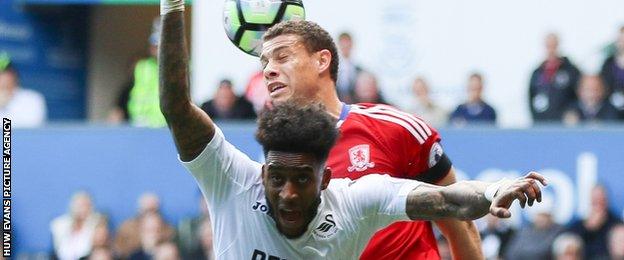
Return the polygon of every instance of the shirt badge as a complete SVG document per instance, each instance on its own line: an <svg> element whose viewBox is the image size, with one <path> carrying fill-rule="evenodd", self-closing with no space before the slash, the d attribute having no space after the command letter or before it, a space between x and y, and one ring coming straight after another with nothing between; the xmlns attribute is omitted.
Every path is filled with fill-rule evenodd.
<svg viewBox="0 0 624 260"><path fill-rule="evenodd" d="M324 220L321 224L320 224L313 230L313 234L316 239L327 239L331 237L335 234L337 233L338 229L336 224L331 213L325 215Z"/></svg>
<svg viewBox="0 0 624 260"><path fill-rule="evenodd" d="M370 162L370 149L369 145L365 144L360 144L362 145L357 145L349 149L349 155L350 161L352 165L348 167L347 171L351 172L355 171L359 172L364 171L375 166L375 162Z"/></svg>
<svg viewBox="0 0 624 260"><path fill-rule="evenodd" d="M428 163L429 168L434 167L440 160L441 159L444 152L441 145L437 142L433 144L430 150L429 158Z"/></svg>

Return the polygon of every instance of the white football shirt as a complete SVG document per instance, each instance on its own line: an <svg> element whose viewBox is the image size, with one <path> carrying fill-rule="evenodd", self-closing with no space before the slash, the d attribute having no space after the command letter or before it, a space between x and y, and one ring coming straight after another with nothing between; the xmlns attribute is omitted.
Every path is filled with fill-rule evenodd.
<svg viewBox="0 0 624 260"><path fill-rule="evenodd" d="M405 212L407 194L421 183L413 180L391 178L387 175L367 175L355 181L348 179L333 179L326 190L322 192L318 213L308 226L308 230L297 239L288 239L277 230L274 220L267 213L269 209L265 197L265 192L261 177L261 164L252 160L225 140L220 128L216 128L214 137L198 157L189 162L183 162L184 166L192 173L207 200L213 229L214 253L217 259L357 259L374 232L395 221L409 219Z"/></svg>

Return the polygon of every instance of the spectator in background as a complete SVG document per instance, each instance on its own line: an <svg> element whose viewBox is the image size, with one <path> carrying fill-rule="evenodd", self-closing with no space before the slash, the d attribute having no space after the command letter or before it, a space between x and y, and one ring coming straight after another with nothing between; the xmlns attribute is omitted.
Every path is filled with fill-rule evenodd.
<svg viewBox="0 0 624 260"><path fill-rule="evenodd" d="M139 225L139 230L140 246L131 253L129 257L130 260L149 260L154 259L157 252L158 246L162 243L166 243L171 242L171 237L168 230L168 226L159 213L151 212L144 215L141 219ZM168 251L167 253L163 253L163 255L172 255ZM176 250L176 256L177 254L177 248Z"/></svg>
<svg viewBox="0 0 624 260"><path fill-rule="evenodd" d="M607 238L609 230L614 226L622 223L613 212L609 209L609 203L605 187L601 185L597 185L591 189L590 210L589 214L585 219L574 222L570 227L570 231L576 233L583 239L585 246L585 258L589 259L608 258Z"/></svg>
<svg viewBox="0 0 624 260"><path fill-rule="evenodd" d="M560 55L558 50L559 44L559 39L556 34L551 33L546 36L545 42L546 54L546 58L537 69L533 71L530 81L529 94L529 103L531 112L534 122L538 123L549 122L561 122L564 113L570 105L576 101L576 88L580 77L580 73L576 66L571 63L569 59Z"/></svg>
<svg viewBox="0 0 624 260"><path fill-rule="evenodd" d="M599 76L584 76L579 84L578 93L579 100L572 105L566 113L564 117L564 123L571 125L576 124L579 122L596 122L615 121L619 119L618 111L605 99L605 89L601 79Z"/></svg>
<svg viewBox="0 0 624 260"><path fill-rule="evenodd" d="M156 260L176 260L181 259L178 248L177 248L175 244L171 242L166 242L160 244L156 247L155 252L153 259Z"/></svg>
<svg viewBox="0 0 624 260"><path fill-rule="evenodd" d="M496 121L496 113L494 109L482 99L483 86L484 84L482 75L478 73L474 73L470 75L467 88L467 95L468 97L466 102L458 106L450 116L450 122L456 126L461 126L472 123L489 124L494 124Z"/></svg>
<svg viewBox="0 0 624 260"><path fill-rule="evenodd" d="M243 97L236 96L233 90L233 86L231 81L227 79L223 79L220 83L212 100L210 100L202 104L201 107L211 118L216 120L223 119L255 119L256 115L252 104Z"/></svg>
<svg viewBox="0 0 624 260"><path fill-rule="evenodd" d="M138 200L138 211L136 216L123 222L117 231L117 232L113 245L113 249L117 256L124 259L129 257L131 253L137 251L141 246L141 239L140 235L141 225L143 217L149 214L153 214L160 215L160 201L157 195L153 193L143 193ZM165 233L168 237L172 237L174 233L173 228L165 224Z"/></svg>
<svg viewBox="0 0 624 260"><path fill-rule="evenodd" d="M69 212L52 220L50 226L53 239L54 251L56 258L63 260L67 259L70 260L86 257L90 254L93 247L93 237L99 224L106 223L106 219L100 214L94 211L91 198L89 194L83 191L79 191L72 196L69 207Z"/></svg>
<svg viewBox="0 0 624 260"><path fill-rule="evenodd" d="M150 57L138 61L134 69L134 84L129 94L128 103L128 112L131 124L138 126L149 127L162 127L166 126L165 120L160 110L158 89L159 87L159 75L157 58L161 27L160 18L156 18L153 22L152 27L152 32L149 39L149 47Z"/></svg>
<svg viewBox="0 0 624 260"><path fill-rule="evenodd" d="M93 250L87 259L90 260L111 260L115 259L112 252L109 248L94 248Z"/></svg>
<svg viewBox="0 0 624 260"><path fill-rule="evenodd" d="M480 231L483 252L486 259L497 259L502 258L505 253L510 240L514 233L514 229L510 225L491 215L487 215L483 218L486 223L485 227Z"/></svg>
<svg viewBox="0 0 624 260"><path fill-rule="evenodd" d="M198 259L193 255L196 255L198 251L202 251L201 234L202 232L201 227L204 222L207 221L209 222L209 214L207 204L202 195L199 191L198 201L199 215L193 218L181 220L177 228L178 244L182 254L185 259Z"/></svg>
<svg viewBox="0 0 624 260"><path fill-rule="evenodd" d="M551 247L555 239L564 229L554 222L551 213L554 209L553 201L548 199L548 197L544 197L542 203L535 205L531 208L527 209L528 213L534 217L530 227L523 228L513 235L506 250L505 259L509 260L540 259L551 259L552 254Z"/></svg>
<svg viewBox="0 0 624 260"><path fill-rule="evenodd" d="M107 223L100 223L96 228L94 232L92 248L93 248L88 258L90 260L110 260L114 259L114 255L112 251L112 243L109 230Z"/></svg>
<svg viewBox="0 0 624 260"><path fill-rule="evenodd" d="M387 103L382 96L379 89L378 84L376 77L372 74L368 72L360 72L357 77L355 85L354 94L352 101L355 103L368 103L383 104L387 104Z"/></svg>
<svg viewBox="0 0 624 260"><path fill-rule="evenodd" d="M351 34L347 32L341 32L338 37L338 47L340 56L339 58L340 62L339 63L338 76L336 84L336 89L340 100L346 103L358 103L354 100L356 81L358 76L363 69L355 63L352 58L353 42Z"/></svg>
<svg viewBox="0 0 624 260"><path fill-rule="evenodd" d="M132 88L134 85L134 70L138 62L142 57L136 56L129 60L127 67L127 79L120 88L120 91L117 98L113 108L109 113L107 119L109 123L117 124L124 123L128 122L130 118L128 108L128 102Z"/></svg>
<svg viewBox="0 0 624 260"><path fill-rule="evenodd" d="M198 229L197 236L199 243L199 247L185 259L202 259L207 260L214 259L213 244L213 236L211 224L210 219L206 218L201 224Z"/></svg>
<svg viewBox="0 0 624 260"><path fill-rule="evenodd" d="M609 233L608 243L609 253L610 259L617 260L624 260L624 224L619 224L613 227L612 227Z"/></svg>
<svg viewBox="0 0 624 260"><path fill-rule="evenodd" d="M8 54L0 53L0 116L10 118L14 127L35 127L40 126L46 121L46 105L43 95L33 90L26 89L19 87L19 81L18 72L11 63Z"/></svg>
<svg viewBox="0 0 624 260"><path fill-rule="evenodd" d="M97 248L104 248L111 249L112 247L112 241L109 229L107 223L103 222L98 225L95 230L93 236L93 243L92 245L94 249Z"/></svg>
<svg viewBox="0 0 624 260"><path fill-rule="evenodd" d="M435 127L439 127L445 125L448 119L448 112L433 102L429 95L429 87L427 83L424 78L419 77L414 80L412 87L412 92L414 95L413 101L410 106L408 110L411 113L423 119L430 124Z"/></svg>
<svg viewBox="0 0 624 260"><path fill-rule="evenodd" d="M552 247L553 259L558 260L579 260L583 259L583 242L581 238L577 235L572 233L563 233L557 237L553 243Z"/></svg>
<svg viewBox="0 0 624 260"><path fill-rule="evenodd" d="M603 65L600 73L608 89L610 103L621 113L624 113L624 25L620 29L619 35L615 43L616 49L615 53L606 59Z"/></svg>
<svg viewBox="0 0 624 260"><path fill-rule="evenodd" d="M244 97L253 105L254 110L256 114L260 114L262 110L263 110L269 99L269 93L266 85L264 81L264 75L262 70L253 73L250 78L246 88Z"/></svg>

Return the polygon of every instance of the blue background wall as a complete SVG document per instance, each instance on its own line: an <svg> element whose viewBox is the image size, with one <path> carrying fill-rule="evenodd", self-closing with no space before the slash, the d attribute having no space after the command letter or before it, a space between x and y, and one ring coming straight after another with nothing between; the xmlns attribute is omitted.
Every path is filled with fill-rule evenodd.
<svg viewBox="0 0 624 260"><path fill-rule="evenodd" d="M71 194L82 188L92 193L97 209L109 215L114 229L124 220L134 215L137 196L146 191L153 191L160 195L166 219L171 223L177 223L181 218L196 215L198 190L192 178L178 162L173 142L166 129L111 128L90 127L60 127L39 129L16 129L13 133L13 213L16 253L49 251L51 247L49 224L51 219L66 212ZM577 203L586 193L584 188L592 182L592 172L597 173L597 179L605 182L610 190L613 204L620 215L624 204L624 176L620 173L624 166L622 148L624 144L624 129L590 129L584 130L562 129L508 130L480 129L442 130L444 147L462 176L482 179L517 176L531 170L540 170L551 178L551 187L545 192L556 198L558 203L555 213L562 222L569 221L579 210ZM227 139L253 158L261 158L261 150L253 138L254 124L221 124Z"/></svg>
<svg viewBox="0 0 624 260"><path fill-rule="evenodd" d="M87 46L90 11L89 6L61 6L41 7L22 5L13 0L1 0L0 5L0 53L5 52L11 56L12 61L19 72L20 83L22 87L36 90L45 96L48 112L48 120L69 120L84 119L86 115L86 97Z"/></svg>

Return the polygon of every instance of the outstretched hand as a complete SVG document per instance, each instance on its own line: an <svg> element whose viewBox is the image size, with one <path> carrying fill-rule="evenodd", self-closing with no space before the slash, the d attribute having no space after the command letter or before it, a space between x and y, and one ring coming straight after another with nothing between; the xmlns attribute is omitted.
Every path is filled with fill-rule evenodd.
<svg viewBox="0 0 624 260"><path fill-rule="evenodd" d="M500 218L508 218L512 215L509 209L514 200L518 199L522 208L523 208L527 205L532 206L535 201L540 202L542 201L542 196L541 189L538 182L545 186L547 185L545 177L536 172L530 172L525 176L518 179L505 181L498 189L490 207L490 212L491 214Z"/></svg>

